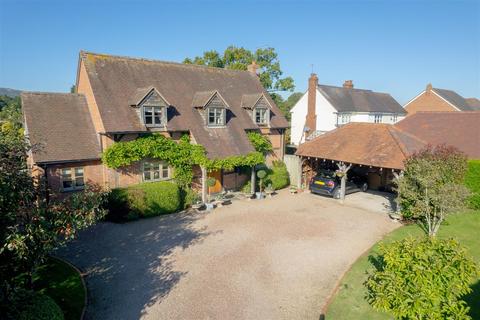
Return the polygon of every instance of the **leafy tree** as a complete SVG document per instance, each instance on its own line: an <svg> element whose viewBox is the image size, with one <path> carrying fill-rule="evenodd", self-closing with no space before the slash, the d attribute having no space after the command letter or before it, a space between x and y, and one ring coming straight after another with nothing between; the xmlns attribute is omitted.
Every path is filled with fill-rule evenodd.
<svg viewBox="0 0 480 320"><path fill-rule="evenodd" d="M18 128L22 126L22 121L21 104L20 97L14 97L14 98L7 96L0 96L0 122L9 122L14 126Z"/></svg>
<svg viewBox="0 0 480 320"><path fill-rule="evenodd" d="M464 177L467 169L467 160L465 155L453 147L448 147L444 145L434 147L429 146L411 156L406 160L404 174L396 180L400 207L404 217L418 220L425 231L431 237L435 236L446 215L462 209L469 194L468 190L463 184Z"/></svg>
<svg viewBox="0 0 480 320"><path fill-rule="evenodd" d="M271 94L272 98L276 104L282 112L282 113L290 123L291 117L290 111L293 107L303 95L303 93L299 92L294 92L296 93L292 93L285 101L279 94L275 94L275 93Z"/></svg>
<svg viewBox="0 0 480 320"><path fill-rule="evenodd" d="M47 201L42 181L34 181L31 176L26 165L27 152L37 149L36 145L31 147L16 128L2 126L0 133L0 259L0 285L1 289L0 300L8 299L12 288L31 288L32 276L36 269L52 251L74 237L77 231L91 225L104 215L102 207L103 193L88 189L84 192L74 194L62 201Z"/></svg>
<svg viewBox="0 0 480 320"><path fill-rule="evenodd" d="M254 61L259 65L259 77L262 84L268 91L291 91L295 88L293 78L289 77L282 78L283 73L281 69L277 54L274 48L259 48L253 52L242 47L229 46L222 54L214 50L204 52L202 56L198 56L192 59L187 57L182 63L204 65L222 68L238 70L247 70L247 66Z"/></svg>
<svg viewBox="0 0 480 320"><path fill-rule="evenodd" d="M397 319L471 319L468 315L469 308L465 302L459 299L473 290L468 286L478 274L479 269L456 240L441 240L426 237L420 240L416 240L412 238L395 242L389 245L381 245L379 256L370 258L374 268L365 284L368 290L367 300L375 309L387 312Z"/></svg>

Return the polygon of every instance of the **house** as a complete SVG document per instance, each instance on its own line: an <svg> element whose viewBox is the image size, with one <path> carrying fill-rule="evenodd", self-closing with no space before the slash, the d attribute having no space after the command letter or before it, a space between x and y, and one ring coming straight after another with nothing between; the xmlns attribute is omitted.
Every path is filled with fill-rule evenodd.
<svg viewBox="0 0 480 320"><path fill-rule="evenodd" d="M247 136L248 131L257 131L268 137L272 143L273 153L268 156L272 159L282 159L284 154L284 136L288 123L261 84L256 71L256 65L252 64L247 71L230 70L201 66L83 52L79 55L76 85L76 93L47 93L25 92L21 95L26 132L32 144L42 144L41 150L30 154L29 163L34 173L44 175L53 191L65 192L83 189L86 182L108 189L145 182L172 179L173 169L168 163L159 160L145 159L132 165L126 170L109 168L102 164L101 155L112 144L132 140L149 133L156 133L177 141L184 135L188 135L191 142L202 145L209 159L219 159L252 153L254 149ZM222 170L207 173L217 181L211 192L237 188L249 178L237 168L233 170ZM196 166L194 173L196 182L205 182L205 171Z"/></svg>
<svg viewBox="0 0 480 320"><path fill-rule="evenodd" d="M406 113L398 102L388 94L375 92L370 90L355 89L352 80L346 80L342 87L338 87L318 84L318 78L316 74L312 74L309 79L308 84L308 90L291 110L291 143L297 146L307 140L351 122L388 123L395 123L403 118Z"/></svg>
<svg viewBox="0 0 480 320"><path fill-rule="evenodd" d="M401 172L404 168L404 161L414 153L429 145L446 144L457 148L464 153L471 159L480 159L480 111L456 113L448 112L420 112L406 118L396 124L350 123L315 138L300 145L296 153L302 160L302 178L304 185L322 168L334 166L338 162L352 164L352 169L367 176L369 187L375 189L389 187L395 174Z"/></svg>
<svg viewBox="0 0 480 320"><path fill-rule="evenodd" d="M473 111L480 110L480 101L476 98L465 98L454 91L443 89L433 88L432 84L428 84L425 90L423 91L407 103L404 107L408 114L410 115L420 111Z"/></svg>

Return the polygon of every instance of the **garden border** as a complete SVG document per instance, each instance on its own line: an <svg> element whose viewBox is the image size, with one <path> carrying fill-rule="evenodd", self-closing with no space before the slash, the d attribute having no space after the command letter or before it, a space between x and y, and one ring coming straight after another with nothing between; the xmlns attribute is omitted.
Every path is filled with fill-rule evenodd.
<svg viewBox="0 0 480 320"><path fill-rule="evenodd" d="M83 320L85 315L88 302L88 292L85 280L83 274L80 269L68 261L57 256L52 256L49 257L51 257L58 260L63 262L73 268L80 276L81 281L84 292L85 293L84 298L84 305L82 310L81 315L79 320Z"/></svg>

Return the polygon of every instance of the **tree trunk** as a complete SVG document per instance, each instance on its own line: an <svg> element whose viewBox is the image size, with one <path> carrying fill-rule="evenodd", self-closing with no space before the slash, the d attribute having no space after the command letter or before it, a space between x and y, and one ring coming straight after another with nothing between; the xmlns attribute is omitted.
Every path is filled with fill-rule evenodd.
<svg viewBox="0 0 480 320"><path fill-rule="evenodd" d="M255 194L255 166L252 166L251 173L251 193L252 195Z"/></svg>
<svg viewBox="0 0 480 320"><path fill-rule="evenodd" d="M341 181L340 198L342 203L344 202L345 196L346 186L347 174L350 168L351 168L351 164L347 166L344 162L339 162L341 163L337 163L337 167L339 168L338 172L342 173Z"/></svg>
<svg viewBox="0 0 480 320"><path fill-rule="evenodd" d="M201 167L202 179L202 202L205 203L207 202L207 191L208 193L207 187L208 189L207 182L207 171L205 167Z"/></svg>

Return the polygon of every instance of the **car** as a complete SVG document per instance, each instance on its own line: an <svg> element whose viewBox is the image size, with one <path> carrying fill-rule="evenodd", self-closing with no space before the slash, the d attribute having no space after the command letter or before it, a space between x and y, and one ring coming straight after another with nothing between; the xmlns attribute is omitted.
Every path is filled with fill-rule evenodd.
<svg viewBox="0 0 480 320"><path fill-rule="evenodd" d="M335 171L331 170L320 170L315 177L311 179L309 186L312 193L325 195L330 196L336 199L339 199L341 195L340 188L341 190L341 178L336 175ZM345 194L348 194L361 191L364 192L368 190L368 184L365 177L360 175L352 174L348 175L347 173L347 177Z"/></svg>

